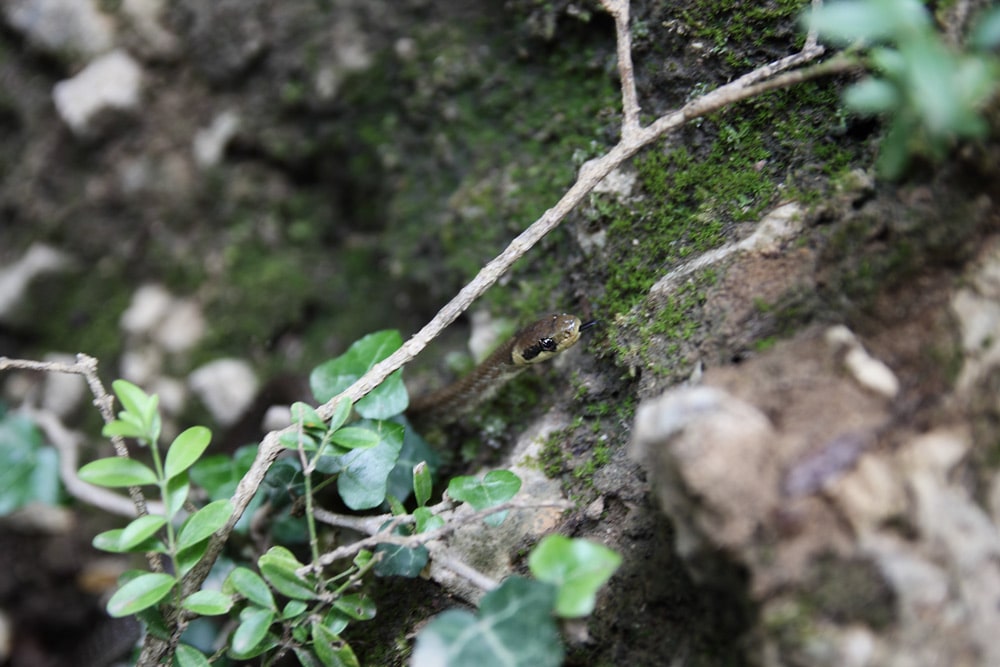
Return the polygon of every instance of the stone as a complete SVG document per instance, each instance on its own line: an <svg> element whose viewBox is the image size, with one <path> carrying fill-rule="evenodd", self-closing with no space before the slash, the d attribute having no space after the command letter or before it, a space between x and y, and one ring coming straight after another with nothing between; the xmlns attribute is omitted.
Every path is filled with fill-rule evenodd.
<svg viewBox="0 0 1000 667"><path fill-rule="evenodd" d="M10 27L22 34L32 46L53 55L69 54L90 59L113 48L115 36L115 26L111 17L99 10L97 0L6 0L3 4L4 19Z"/></svg>
<svg viewBox="0 0 1000 667"><path fill-rule="evenodd" d="M188 377L188 383L192 390L202 401L219 424L227 426L235 422L254 399L258 386L258 380L249 362L241 359L225 358L210 362L194 370Z"/></svg>
<svg viewBox="0 0 1000 667"><path fill-rule="evenodd" d="M77 136L91 136L99 132L101 125L98 121L101 116L110 112L128 113L136 111L139 106L142 87L142 69L134 59L122 50L117 50L95 59L73 78L58 82L53 89L53 100L60 117Z"/></svg>

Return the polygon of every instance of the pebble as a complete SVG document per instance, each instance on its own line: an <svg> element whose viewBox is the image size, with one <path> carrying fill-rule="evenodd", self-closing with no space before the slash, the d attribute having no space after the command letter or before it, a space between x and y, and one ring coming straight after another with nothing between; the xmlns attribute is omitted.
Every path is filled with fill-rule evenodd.
<svg viewBox="0 0 1000 667"><path fill-rule="evenodd" d="M90 136L98 131L97 120L102 113L110 111L131 112L139 108L142 85L142 69L134 59L122 50L117 50L95 59L74 77L58 82L53 89L53 98L56 109L62 119L77 136Z"/></svg>

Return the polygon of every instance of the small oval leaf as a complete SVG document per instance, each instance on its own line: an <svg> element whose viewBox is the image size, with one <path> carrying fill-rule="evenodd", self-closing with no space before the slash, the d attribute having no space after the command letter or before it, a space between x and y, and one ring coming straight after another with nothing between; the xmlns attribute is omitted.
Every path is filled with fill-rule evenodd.
<svg viewBox="0 0 1000 667"><path fill-rule="evenodd" d="M347 449L364 449L373 447L379 443L380 439L378 433L368 429L348 426L339 429L331 435L331 440L338 445Z"/></svg>
<svg viewBox="0 0 1000 667"><path fill-rule="evenodd" d="M269 587L263 579L255 572L245 567L236 567L228 576L223 590L229 590L230 586L234 591L239 593L258 606L276 610L276 605Z"/></svg>
<svg viewBox="0 0 1000 667"><path fill-rule="evenodd" d="M100 486L115 488L153 484L157 483L157 477L153 470L147 466L133 459L121 457L109 457L93 461L85 465L79 470L78 475L83 481Z"/></svg>
<svg viewBox="0 0 1000 667"><path fill-rule="evenodd" d="M264 639L270 626L274 619L274 611L257 607L252 607L244 610L240 615L241 622L233 634L230 645L233 653L240 657L249 656L252 652Z"/></svg>
<svg viewBox="0 0 1000 667"><path fill-rule="evenodd" d="M183 549L206 539L223 526L227 522L233 511L232 503L227 499L210 503L191 516L185 523L178 536L178 549Z"/></svg>
<svg viewBox="0 0 1000 667"><path fill-rule="evenodd" d="M211 667L211 664L205 656L198 650L191 646L184 644L179 644L174 657L174 665L177 667Z"/></svg>
<svg viewBox="0 0 1000 667"><path fill-rule="evenodd" d="M109 615L116 618L131 615L155 605L169 593L176 583L176 579L171 575L163 573L144 573L122 586L108 601L107 608Z"/></svg>
<svg viewBox="0 0 1000 667"><path fill-rule="evenodd" d="M231 597L218 591L210 590L200 590L190 595L182 601L181 606L186 609L198 614L209 616L225 614L231 609L233 602Z"/></svg>
<svg viewBox="0 0 1000 667"><path fill-rule="evenodd" d="M211 431L203 426L194 426L185 430L177 436L169 447L164 464L164 473L167 480L172 479L189 468L201 457L211 440Z"/></svg>
<svg viewBox="0 0 1000 667"><path fill-rule="evenodd" d="M119 537L118 547L124 551L131 549L151 537L161 528L167 523L165 517L157 515L145 515L134 520L123 529Z"/></svg>

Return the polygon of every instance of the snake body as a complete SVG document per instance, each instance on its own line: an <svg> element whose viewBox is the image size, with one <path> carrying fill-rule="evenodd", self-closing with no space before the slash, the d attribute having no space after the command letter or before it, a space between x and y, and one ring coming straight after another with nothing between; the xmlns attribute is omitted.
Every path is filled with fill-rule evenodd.
<svg viewBox="0 0 1000 667"><path fill-rule="evenodd" d="M576 344L582 331L592 326L593 322L583 324L579 318L570 314L553 314L544 317L521 329L501 345L470 373L442 389L420 397L411 402L408 415L441 423L455 421L492 396L508 381L531 365L550 359Z"/></svg>

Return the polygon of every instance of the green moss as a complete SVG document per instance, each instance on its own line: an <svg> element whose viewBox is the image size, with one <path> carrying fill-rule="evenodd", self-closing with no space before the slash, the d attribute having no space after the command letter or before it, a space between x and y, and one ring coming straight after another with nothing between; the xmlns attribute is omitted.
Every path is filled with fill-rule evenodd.
<svg viewBox="0 0 1000 667"><path fill-rule="evenodd" d="M765 3L745 3L738 0L695 0L682 8L679 13L681 18L695 37L707 41L711 53L722 56L727 65L734 68L742 68L756 66L751 56L755 50L765 50L770 44L780 44L782 49L787 49L787 41L794 41L797 48L801 47L802 37L796 31L797 17L809 4L803 0L781 0Z"/></svg>

